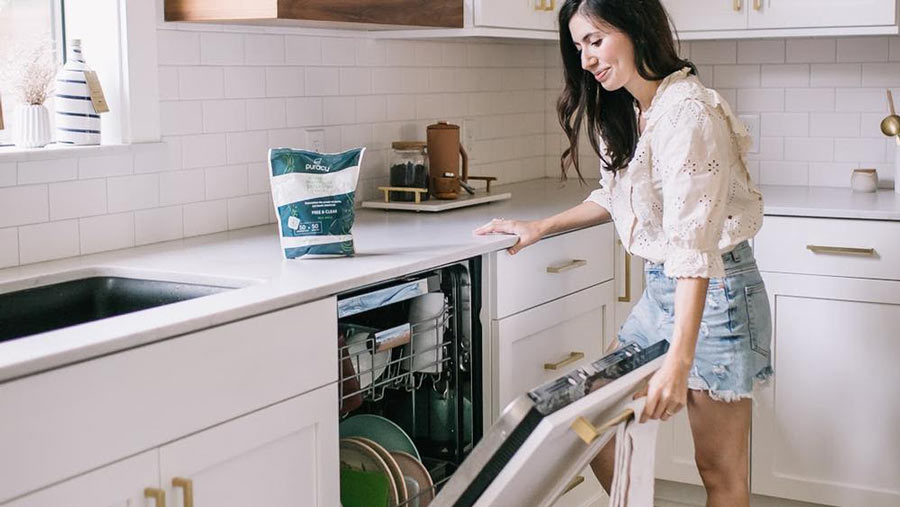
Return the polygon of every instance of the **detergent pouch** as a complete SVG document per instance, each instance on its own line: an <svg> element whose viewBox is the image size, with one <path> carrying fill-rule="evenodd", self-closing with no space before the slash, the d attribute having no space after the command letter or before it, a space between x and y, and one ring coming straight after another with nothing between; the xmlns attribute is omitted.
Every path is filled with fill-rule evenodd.
<svg viewBox="0 0 900 507"><path fill-rule="evenodd" d="M269 149L270 182L284 258L291 259L307 255L336 255L353 256L354 248L351 232L355 217L354 200L361 162L365 148L357 148L338 153L326 154L310 151L286 148Z"/></svg>

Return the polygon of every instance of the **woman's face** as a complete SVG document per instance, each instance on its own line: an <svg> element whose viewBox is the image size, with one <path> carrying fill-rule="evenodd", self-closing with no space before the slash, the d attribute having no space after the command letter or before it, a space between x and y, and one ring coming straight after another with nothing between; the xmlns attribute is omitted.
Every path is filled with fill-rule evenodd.
<svg viewBox="0 0 900 507"><path fill-rule="evenodd" d="M634 63L634 46L629 37L623 33L605 24L598 26L591 20L580 13L576 13L569 22L569 27L576 49L580 52L582 68L591 73L604 89L611 91L621 88L637 76L636 67Z"/></svg>

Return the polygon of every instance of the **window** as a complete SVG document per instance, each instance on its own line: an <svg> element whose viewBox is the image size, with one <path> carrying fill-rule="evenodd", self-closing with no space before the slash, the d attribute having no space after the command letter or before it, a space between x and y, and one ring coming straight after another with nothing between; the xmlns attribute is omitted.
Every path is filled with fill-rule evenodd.
<svg viewBox="0 0 900 507"><path fill-rule="evenodd" d="M0 0L0 58L6 58L9 51L24 44L33 44L42 37L49 41L58 65L62 65L64 61L65 49L64 16L63 0ZM0 145L12 144L12 130L14 126L14 111L18 104L12 93L5 86L0 89L5 129L0 131ZM50 111L51 127L54 121L52 96L44 103Z"/></svg>

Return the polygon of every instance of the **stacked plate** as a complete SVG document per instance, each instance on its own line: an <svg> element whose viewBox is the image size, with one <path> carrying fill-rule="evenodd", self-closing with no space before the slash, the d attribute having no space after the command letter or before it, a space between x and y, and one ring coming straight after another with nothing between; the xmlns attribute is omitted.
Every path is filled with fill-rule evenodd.
<svg viewBox="0 0 900 507"><path fill-rule="evenodd" d="M391 507L396 506L425 507L434 499L433 483L427 469L422 465L417 449L407 434L393 422L377 415L365 414L347 418L340 425L341 499L342 507Z"/></svg>

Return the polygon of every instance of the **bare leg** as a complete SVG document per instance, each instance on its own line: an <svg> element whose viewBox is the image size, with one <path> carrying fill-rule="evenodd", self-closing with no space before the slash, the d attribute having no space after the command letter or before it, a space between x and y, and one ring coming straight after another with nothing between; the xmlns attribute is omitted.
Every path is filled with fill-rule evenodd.
<svg viewBox="0 0 900 507"><path fill-rule="evenodd" d="M695 460L707 493L707 507L749 507L748 468L748 441L751 418L751 399L744 399L734 402L724 402L712 400L706 391L689 390L687 407L695 448Z"/></svg>

